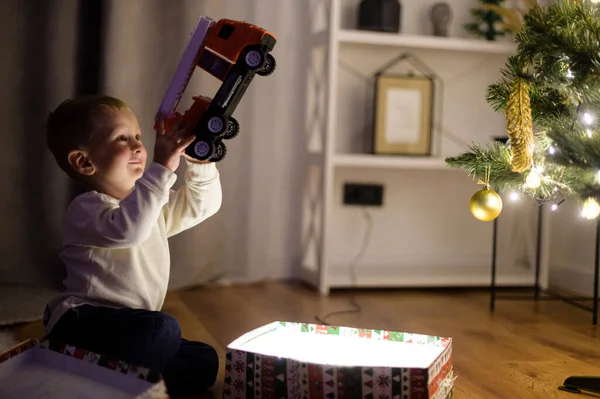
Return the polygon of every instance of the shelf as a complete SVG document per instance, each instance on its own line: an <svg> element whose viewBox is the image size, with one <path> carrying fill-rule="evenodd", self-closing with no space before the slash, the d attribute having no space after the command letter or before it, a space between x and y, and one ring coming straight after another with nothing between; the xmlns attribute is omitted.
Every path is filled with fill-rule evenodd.
<svg viewBox="0 0 600 399"><path fill-rule="evenodd" d="M516 44L508 42L492 42L475 39L411 35L396 33L373 32L354 30L342 30L338 32L339 43L387 46L454 51L511 55L516 52Z"/></svg>
<svg viewBox="0 0 600 399"><path fill-rule="evenodd" d="M430 169L441 170L441 169L456 170L447 166L443 158L431 157L389 156L385 155L365 154L336 154L333 159L333 163L335 167L388 168L413 169Z"/></svg>

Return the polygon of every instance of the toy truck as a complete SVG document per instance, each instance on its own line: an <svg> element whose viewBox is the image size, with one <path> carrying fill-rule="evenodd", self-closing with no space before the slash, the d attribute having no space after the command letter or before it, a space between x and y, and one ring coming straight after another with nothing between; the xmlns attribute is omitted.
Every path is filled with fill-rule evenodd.
<svg viewBox="0 0 600 399"><path fill-rule="evenodd" d="M270 54L276 43L276 36L265 30L249 23L227 19L215 21L207 17L201 17L181 59L177 70L156 116L164 118L165 130L183 118L185 124L191 126L196 139L186 150L186 154L195 159L219 162L225 157L227 150L224 140L232 139L238 134L240 127L238 122L232 115L256 74L263 76L270 75L275 70L276 64L275 58ZM203 69L222 82L220 87L212 101L203 96L192 96L193 104L182 114L176 111L179 102L196 67Z"/></svg>

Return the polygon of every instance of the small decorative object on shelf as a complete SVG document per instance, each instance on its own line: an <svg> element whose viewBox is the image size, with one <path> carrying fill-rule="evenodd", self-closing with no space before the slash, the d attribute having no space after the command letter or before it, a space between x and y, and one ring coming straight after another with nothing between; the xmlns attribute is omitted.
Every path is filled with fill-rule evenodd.
<svg viewBox="0 0 600 399"><path fill-rule="evenodd" d="M364 30L400 33L401 23L401 5L399 0L362 0L359 6L358 21L358 30Z"/></svg>
<svg viewBox="0 0 600 399"><path fill-rule="evenodd" d="M440 36L444 37L448 36L448 28L450 21L452 17L452 11L449 5L444 2L433 4L431 9L430 16L433 27L434 36Z"/></svg>
<svg viewBox="0 0 600 399"><path fill-rule="evenodd" d="M498 37L506 35L508 32L504 26L502 16L497 11L497 9L502 7L506 0L479 0L482 6L477 8L471 9L471 14L475 20L464 25L464 28L471 34L476 37L482 37L489 41L495 41Z"/></svg>
<svg viewBox="0 0 600 399"><path fill-rule="evenodd" d="M535 4L537 0L517 0L512 2L510 7L505 7L501 5L491 4L487 4L482 7L482 9L493 12L501 16L501 21L500 25L507 33L516 34L521 30L523 25L524 17Z"/></svg>

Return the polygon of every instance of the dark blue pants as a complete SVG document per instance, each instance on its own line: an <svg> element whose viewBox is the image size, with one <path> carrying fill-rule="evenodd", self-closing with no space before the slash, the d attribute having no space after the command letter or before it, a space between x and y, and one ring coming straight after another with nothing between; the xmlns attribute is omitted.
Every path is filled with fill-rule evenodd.
<svg viewBox="0 0 600 399"><path fill-rule="evenodd" d="M176 319L162 312L122 308L120 309L82 305L67 312L58 322L46 338L68 344L154 370L162 374L170 395L196 395L205 391L214 384L218 372L219 360L214 348L204 343L189 341L182 338L180 327Z"/></svg>

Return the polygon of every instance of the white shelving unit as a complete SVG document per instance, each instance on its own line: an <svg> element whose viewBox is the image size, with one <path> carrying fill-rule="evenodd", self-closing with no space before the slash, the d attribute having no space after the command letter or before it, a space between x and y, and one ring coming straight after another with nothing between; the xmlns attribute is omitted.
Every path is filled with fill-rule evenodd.
<svg viewBox="0 0 600 399"><path fill-rule="evenodd" d="M442 185L445 178L458 179L465 176L446 166L444 160L448 153L435 154L430 157L412 157L373 155L356 149L340 148L340 137L348 136L350 128L341 126L354 112L348 111L340 117L341 110L351 96L340 94L342 70L340 64L344 51L364 52L366 58L372 57L373 51L424 51L457 59L465 57L472 63L486 63L493 56L497 65L516 51L515 44L472 39L408 34L383 33L352 30L342 23L343 7L358 0L311 0L311 7L315 22L320 11L327 16L320 27L313 27L311 68L308 106L309 166L307 177L304 220L302 278L323 294L328 294L331 288L351 286L350 269L353 256L348 255L348 261L340 261L340 245L332 246L340 231L352 231L355 227L349 223L340 204L340 179L377 180L380 174L390 176L420 173L427 173L446 176L438 179ZM394 286L486 285L490 261L486 254L474 252L467 254L462 274L453 274L452 268L461 261L445 262L442 254L425 259L409 254L402 257L404 264L398 266L389 258L367 261L359 270L355 270L355 287ZM516 268L514 273L498 277L498 284L532 284L526 270ZM392 232L400 237L410 236L410 215L403 215L398 224L405 227ZM354 234L344 245L354 251L361 245ZM431 275L418 275L413 272L431 267ZM379 219L387 219L387 210L375 210ZM490 233L487 247L491 245L491 226L476 225L476 229L489 229ZM454 124L460 127L460 118L453 117ZM424 190L420 184L409 190ZM474 273L475 268L484 270L485 274ZM479 125L488 124L484 116ZM468 198L463 204L464 209L468 207ZM465 223L474 223L469 219L464 217ZM473 193L477 186L472 182Z"/></svg>
<svg viewBox="0 0 600 399"><path fill-rule="evenodd" d="M501 54L506 55L514 53L516 47L511 43L487 42L482 40L446 37L434 37L404 34L372 32L342 29L337 32L337 38L339 43L349 45L353 44L358 45L384 46L399 47L409 49L428 49L444 51L474 52L476 53Z"/></svg>
<svg viewBox="0 0 600 399"><path fill-rule="evenodd" d="M332 161L333 166L339 168L343 167L364 168L386 168L429 169L447 169L444 159L435 157L410 157L392 156L365 154L335 154Z"/></svg>

